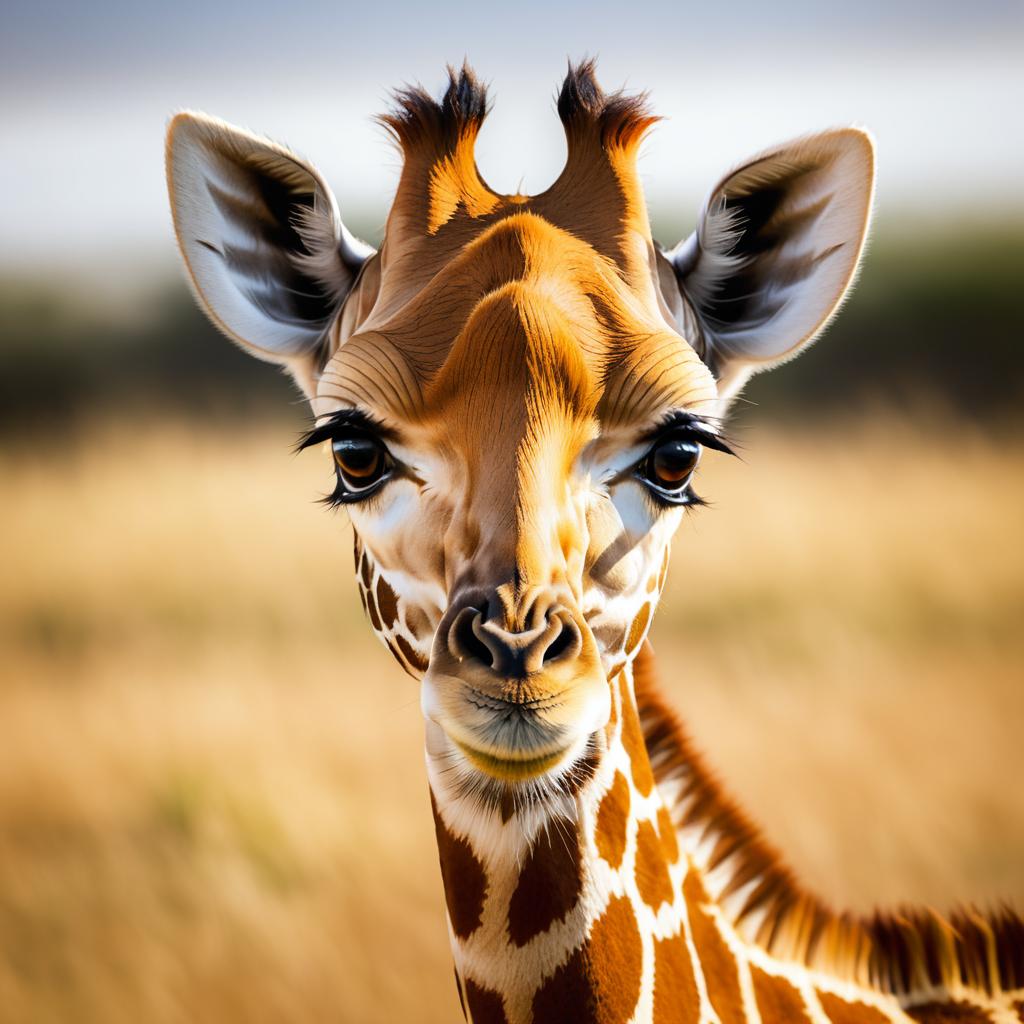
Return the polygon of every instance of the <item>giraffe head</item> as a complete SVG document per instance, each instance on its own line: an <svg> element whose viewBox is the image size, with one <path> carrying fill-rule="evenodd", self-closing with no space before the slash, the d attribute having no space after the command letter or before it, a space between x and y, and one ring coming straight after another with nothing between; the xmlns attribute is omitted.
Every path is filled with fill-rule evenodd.
<svg viewBox="0 0 1024 1024"><path fill-rule="evenodd" d="M668 251L653 242L635 162L639 143L653 120L641 99L602 93L589 63L570 69L557 103L568 141L566 166L551 188L536 196L497 194L478 174L472 148L486 112L486 93L467 69L453 73L440 103L416 88L399 93L396 111L383 119L402 147L403 168L381 248L376 253L346 231L330 190L314 167L280 146L196 113L177 115L169 130L168 171L175 227L195 291L218 326L256 356L284 366L307 394L317 423L303 443L328 442L337 479L331 502L346 506L354 526L357 579L372 626L407 671L420 679L430 757L451 767L449 783L477 796L559 788L599 757L613 704L610 680L640 649L664 583L670 539L696 496L693 481L704 448L725 448L720 429L729 401L751 374L790 358L820 332L851 284L867 229L873 182L873 146L864 132L844 128L805 138L755 157L712 187L692 236Z"/></svg>

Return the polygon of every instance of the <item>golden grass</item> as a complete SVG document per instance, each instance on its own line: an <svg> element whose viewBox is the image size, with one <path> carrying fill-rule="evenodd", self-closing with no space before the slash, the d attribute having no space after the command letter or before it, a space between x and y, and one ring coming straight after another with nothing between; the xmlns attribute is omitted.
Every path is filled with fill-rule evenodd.
<svg viewBox="0 0 1024 1024"><path fill-rule="evenodd" d="M284 432L268 427L230 439L167 426L136 434L93 428L75 445L1 457L0 544L0 1020L41 1022L438 1022L458 1019L421 757L417 694L362 623L351 575L348 527L307 500L328 486L320 453L292 458ZM904 898L938 903L1007 896L1024 906L1024 544L1024 444L867 421L832 427L809 439L783 432L753 431L744 461L709 458L701 488L716 504L684 525L654 639L666 682L712 762L806 880L835 902L863 908Z"/></svg>

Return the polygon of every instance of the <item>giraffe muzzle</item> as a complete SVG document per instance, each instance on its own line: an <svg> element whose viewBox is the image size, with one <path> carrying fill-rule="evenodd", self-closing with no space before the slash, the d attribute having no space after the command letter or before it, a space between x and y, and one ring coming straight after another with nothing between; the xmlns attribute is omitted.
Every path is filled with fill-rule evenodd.
<svg viewBox="0 0 1024 1024"><path fill-rule="evenodd" d="M560 592L535 587L529 599L513 606L496 595L476 592L453 601L437 632L429 669L422 682L423 714L442 729L455 748L480 772L510 782L546 774L569 762L586 744L587 738L606 723L611 701L594 638L585 622Z"/></svg>

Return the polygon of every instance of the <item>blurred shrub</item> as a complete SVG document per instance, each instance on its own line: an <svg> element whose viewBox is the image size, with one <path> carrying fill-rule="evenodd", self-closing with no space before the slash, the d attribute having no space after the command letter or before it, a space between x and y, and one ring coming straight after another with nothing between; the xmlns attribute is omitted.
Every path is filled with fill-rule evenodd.
<svg viewBox="0 0 1024 1024"><path fill-rule="evenodd" d="M41 282L0 282L0 432L7 434L86 417L124 417L181 412L217 420L235 421L240 415L270 410L279 418L293 408L297 423L303 416L298 392L284 375L250 357L224 339L199 310L183 280L171 279L138 311L115 310L106 315L84 296Z"/></svg>

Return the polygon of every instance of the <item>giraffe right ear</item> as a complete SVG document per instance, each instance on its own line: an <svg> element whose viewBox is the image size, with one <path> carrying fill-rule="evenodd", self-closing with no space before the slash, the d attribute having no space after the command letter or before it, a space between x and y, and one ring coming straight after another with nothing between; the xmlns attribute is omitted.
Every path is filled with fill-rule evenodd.
<svg viewBox="0 0 1024 1024"><path fill-rule="evenodd" d="M728 399L752 373L780 364L811 343L838 308L855 275L869 225L874 187L874 147L869 133L848 127L805 137L755 157L719 181L707 199L694 235L666 254L682 298L696 319L695 346L718 380L720 395Z"/></svg>
<svg viewBox="0 0 1024 1024"><path fill-rule="evenodd" d="M334 196L316 169L285 148L203 114L187 112L174 116L167 132L166 169L175 233L196 296L216 326L251 354L287 368L308 396L312 396L328 330L373 249L353 236L342 224Z"/></svg>

